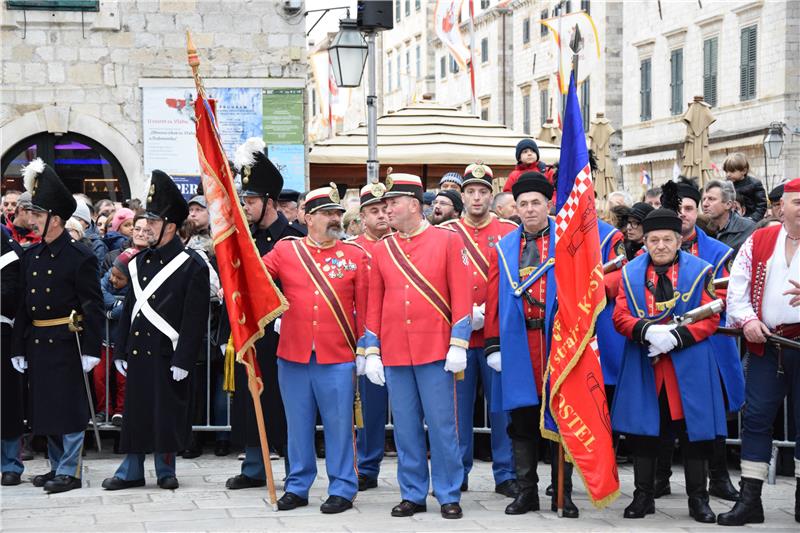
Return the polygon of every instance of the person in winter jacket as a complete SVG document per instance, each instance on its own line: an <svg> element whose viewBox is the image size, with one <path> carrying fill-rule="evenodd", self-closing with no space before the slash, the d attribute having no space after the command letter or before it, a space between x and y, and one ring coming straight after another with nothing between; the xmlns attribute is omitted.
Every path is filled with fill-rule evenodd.
<svg viewBox="0 0 800 533"><path fill-rule="evenodd" d="M541 173L553 184L554 178L553 176L554 170L552 166L547 165L540 161L540 154L538 146L533 139L527 138L519 141L516 147L516 156L517 164L515 168L509 175L503 187L503 192L511 192L513 184L517 181L522 174L532 171Z"/></svg>
<svg viewBox="0 0 800 533"><path fill-rule="evenodd" d="M127 208L120 208L115 213L110 228L111 231L107 232L106 236L104 240L107 246L109 251L111 251L128 246L133 233L134 217L135 215L133 211Z"/></svg>
<svg viewBox="0 0 800 533"><path fill-rule="evenodd" d="M738 152L728 155L723 164L723 169L726 173L727 179L733 183L736 192L737 198L741 198L742 206L745 210L744 217L752 220L757 223L764 217L767 210L767 198L765 189L761 181L748 174L749 170L749 164L746 157L743 153Z"/></svg>

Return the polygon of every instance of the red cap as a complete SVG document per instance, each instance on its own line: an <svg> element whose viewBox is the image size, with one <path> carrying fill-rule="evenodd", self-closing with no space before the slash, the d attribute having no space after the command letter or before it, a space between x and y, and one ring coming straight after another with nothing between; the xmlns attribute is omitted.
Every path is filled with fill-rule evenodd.
<svg viewBox="0 0 800 533"><path fill-rule="evenodd" d="M800 192L800 178L796 178L784 184L784 193L791 192Z"/></svg>

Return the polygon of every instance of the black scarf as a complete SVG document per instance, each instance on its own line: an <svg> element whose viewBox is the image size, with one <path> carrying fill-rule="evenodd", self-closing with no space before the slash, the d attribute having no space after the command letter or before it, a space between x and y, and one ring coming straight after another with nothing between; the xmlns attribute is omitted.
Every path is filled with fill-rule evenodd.
<svg viewBox="0 0 800 533"><path fill-rule="evenodd" d="M654 293L656 302L665 302L671 300L674 295L674 288L668 272L672 266L677 263L679 256L677 253L675 258L672 262L665 265L654 265L654 269L657 276L657 282Z"/></svg>
<svg viewBox="0 0 800 533"><path fill-rule="evenodd" d="M520 259L520 268L535 267L541 263L541 257L536 240L549 233L549 223L545 228L535 233L522 232L522 236L525 242Z"/></svg>

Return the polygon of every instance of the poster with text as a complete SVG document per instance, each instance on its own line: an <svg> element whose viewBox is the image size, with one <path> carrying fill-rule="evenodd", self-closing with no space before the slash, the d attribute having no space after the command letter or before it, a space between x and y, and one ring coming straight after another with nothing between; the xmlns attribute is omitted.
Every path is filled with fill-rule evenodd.
<svg viewBox="0 0 800 533"><path fill-rule="evenodd" d="M265 142L269 145L277 144L302 145L304 141L304 135L305 127L303 107L303 89L263 89L263 134Z"/></svg>
<svg viewBox="0 0 800 533"><path fill-rule="evenodd" d="M235 149L249 137L262 137L262 88L212 88L207 90L209 98L216 99L216 107L217 121L223 147L229 160L232 160Z"/></svg>
<svg viewBox="0 0 800 533"><path fill-rule="evenodd" d="M144 171L148 178L154 169L159 169L171 175L199 175L199 166L196 146L193 104L196 92L192 89L178 88L143 88L143 114Z"/></svg>
<svg viewBox="0 0 800 533"><path fill-rule="evenodd" d="M283 189L292 189L298 191L302 191L306 190L305 176L305 148L303 144L296 145L282 144L270 144L268 147L268 157L281 173L284 179Z"/></svg>

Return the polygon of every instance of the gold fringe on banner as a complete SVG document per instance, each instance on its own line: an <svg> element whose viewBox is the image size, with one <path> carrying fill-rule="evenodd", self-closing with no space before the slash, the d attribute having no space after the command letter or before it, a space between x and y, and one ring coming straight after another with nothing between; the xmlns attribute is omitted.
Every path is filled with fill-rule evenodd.
<svg viewBox="0 0 800 533"><path fill-rule="evenodd" d="M232 335L231 335L228 340L226 347L224 359L224 371L223 390L232 393L235 391L234 368L236 359L235 356L235 350Z"/></svg>

